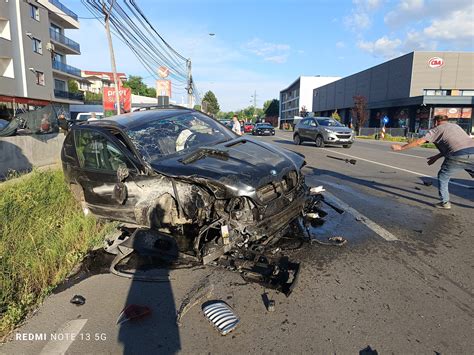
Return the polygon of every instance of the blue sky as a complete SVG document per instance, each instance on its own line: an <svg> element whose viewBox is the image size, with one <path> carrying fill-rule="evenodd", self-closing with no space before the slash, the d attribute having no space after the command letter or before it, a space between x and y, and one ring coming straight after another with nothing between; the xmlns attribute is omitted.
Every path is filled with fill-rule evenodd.
<svg viewBox="0 0 474 355"><path fill-rule="evenodd" d="M160 34L182 55L191 58L193 67L193 77L200 92L213 91L223 111L237 110L251 105L253 92L257 91L257 106L262 107L264 101L279 97L279 92L301 75L344 76L352 74L414 50L474 51L474 0L396 0L285 0L234 1L226 0L136 0ZM104 28L98 21L93 19L80 19L81 29L68 31L67 35L81 44L82 56L68 56L68 63L84 70L99 70L110 71L110 62ZM124 44L114 38L118 70L129 75L141 75L149 86L154 86L154 80ZM81 17L92 17L79 0L61 0ZM177 88L174 92L174 99L180 102L184 97L184 90Z"/></svg>

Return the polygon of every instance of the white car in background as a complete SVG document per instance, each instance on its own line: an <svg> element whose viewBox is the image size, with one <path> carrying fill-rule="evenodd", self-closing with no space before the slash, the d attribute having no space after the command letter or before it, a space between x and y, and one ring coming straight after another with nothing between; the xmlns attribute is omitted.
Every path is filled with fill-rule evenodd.
<svg viewBox="0 0 474 355"><path fill-rule="evenodd" d="M77 122L81 122L90 121L99 120L104 118L104 114L101 112L88 112L86 113L79 113L76 117L75 121Z"/></svg>

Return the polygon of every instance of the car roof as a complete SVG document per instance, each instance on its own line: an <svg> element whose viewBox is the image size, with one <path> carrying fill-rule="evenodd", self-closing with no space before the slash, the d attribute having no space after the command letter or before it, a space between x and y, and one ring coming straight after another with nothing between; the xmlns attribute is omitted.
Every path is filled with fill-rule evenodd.
<svg viewBox="0 0 474 355"><path fill-rule="evenodd" d="M88 124L95 126L116 126L124 130L128 130L146 123L159 119L176 116L197 111L185 108L170 107L162 108L155 108L142 111L136 111L116 116L112 116L98 121L92 121Z"/></svg>

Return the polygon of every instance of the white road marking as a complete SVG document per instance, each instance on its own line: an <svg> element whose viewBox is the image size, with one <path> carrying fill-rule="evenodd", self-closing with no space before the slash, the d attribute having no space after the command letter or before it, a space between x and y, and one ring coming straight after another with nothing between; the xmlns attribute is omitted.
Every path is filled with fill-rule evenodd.
<svg viewBox="0 0 474 355"><path fill-rule="evenodd" d="M378 235L384 239L388 241L397 241L398 239L391 233L379 225L350 206L330 193L326 191L324 195L325 200L332 204L336 205L337 207L354 216L356 220L362 223Z"/></svg>
<svg viewBox="0 0 474 355"><path fill-rule="evenodd" d="M366 159L351 155L339 152L325 148L319 148L319 149L331 152L337 154L353 158L364 161L382 166L389 168L398 170L402 171L419 176L423 177L427 177L436 180L438 178L423 174L406 169L401 168L386 164ZM473 187L455 182L450 181L450 185L451 184L469 189L472 189Z"/></svg>
<svg viewBox="0 0 474 355"><path fill-rule="evenodd" d="M68 349L75 340L70 336L73 335L78 336L81 330L87 322L87 319L79 319L75 320L72 320L65 323L55 331L58 340L52 339L48 342L42 350L40 355L61 354L65 354Z"/></svg>
<svg viewBox="0 0 474 355"><path fill-rule="evenodd" d="M425 157L413 155L403 153L393 152L389 151L389 153L394 154L406 156L411 157L418 158L426 160L429 158Z"/></svg>

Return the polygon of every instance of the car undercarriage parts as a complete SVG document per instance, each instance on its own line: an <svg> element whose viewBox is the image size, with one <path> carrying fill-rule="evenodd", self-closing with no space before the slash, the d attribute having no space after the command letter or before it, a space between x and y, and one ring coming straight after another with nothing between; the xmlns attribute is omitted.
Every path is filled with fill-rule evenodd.
<svg viewBox="0 0 474 355"><path fill-rule="evenodd" d="M221 335L226 335L237 327L239 320L230 306L226 303L222 301L213 301L205 303L202 307L202 310L204 314L214 327L218 330Z"/></svg>

